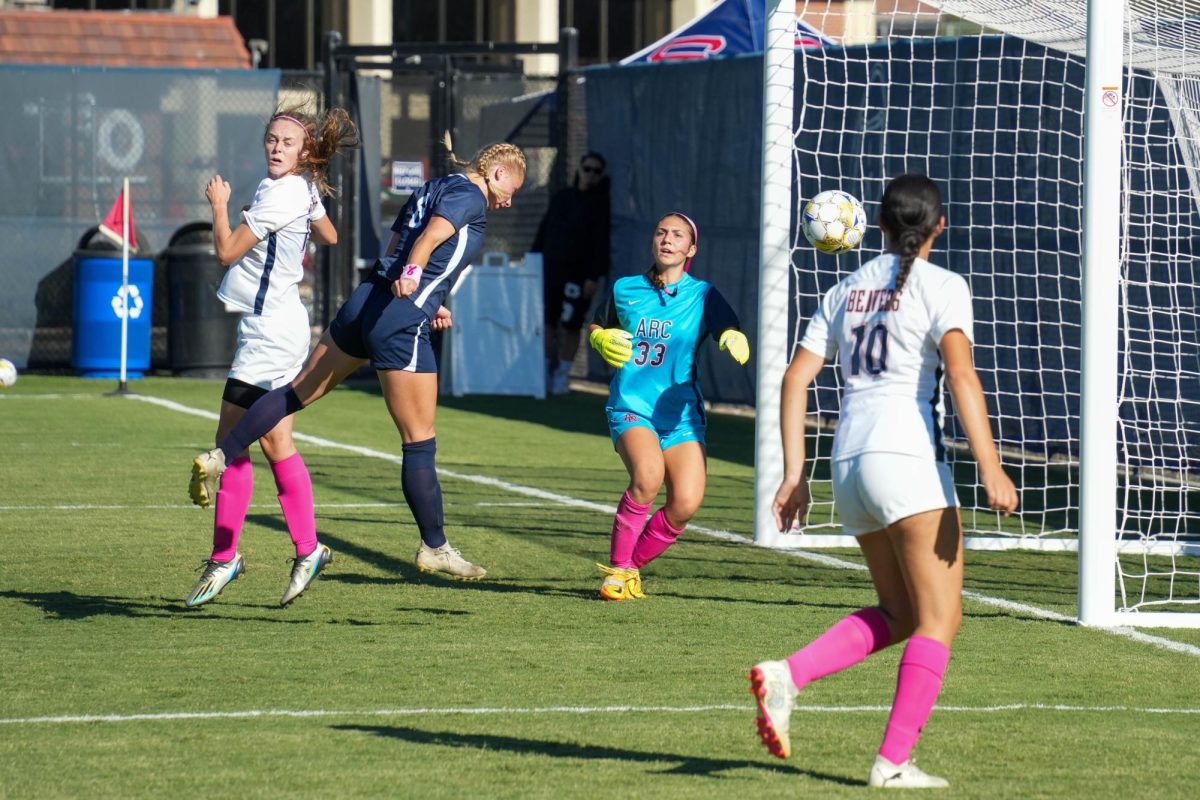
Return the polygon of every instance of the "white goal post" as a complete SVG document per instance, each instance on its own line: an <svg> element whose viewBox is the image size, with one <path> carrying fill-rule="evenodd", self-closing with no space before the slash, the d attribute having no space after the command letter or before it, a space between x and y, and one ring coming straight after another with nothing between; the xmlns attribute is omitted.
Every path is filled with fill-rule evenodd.
<svg viewBox="0 0 1200 800"><path fill-rule="evenodd" d="M807 245L796 223L799 200L836 187L859 197L873 222L886 180L904 171L924 172L938 181L946 197L948 228L930 259L963 274L971 285L976 321L975 355L1004 463L1021 491L1022 511L1006 521L985 508L970 452L952 413L947 418L947 436L969 548L1079 551L1079 616L1084 625L1200 626L1200 7L1188 11L1186 0L924 0L853 0L840 4L767 0L758 345L755 541L774 547L854 547L841 532L828 484L828 453L838 409L838 377L831 364L810 393L808 431L813 504L802 532L784 535L775 530L770 506L782 473L778 404L783 371L821 294L883 248L882 237L873 227L860 249L840 256L823 256ZM836 44L795 50L796 13Z"/></svg>

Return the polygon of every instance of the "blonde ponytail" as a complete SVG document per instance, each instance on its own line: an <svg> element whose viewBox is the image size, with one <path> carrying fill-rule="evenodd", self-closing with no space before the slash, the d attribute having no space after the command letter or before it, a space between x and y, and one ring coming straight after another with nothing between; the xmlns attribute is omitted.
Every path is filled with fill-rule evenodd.
<svg viewBox="0 0 1200 800"><path fill-rule="evenodd" d="M505 142L489 144L480 149L470 161L463 161L456 156L453 150L450 134L448 130L443 136L443 143L447 150L449 163L455 168L472 172L485 178L493 166L502 165L518 171L523 177L526 173L527 163L524 153L518 146Z"/></svg>

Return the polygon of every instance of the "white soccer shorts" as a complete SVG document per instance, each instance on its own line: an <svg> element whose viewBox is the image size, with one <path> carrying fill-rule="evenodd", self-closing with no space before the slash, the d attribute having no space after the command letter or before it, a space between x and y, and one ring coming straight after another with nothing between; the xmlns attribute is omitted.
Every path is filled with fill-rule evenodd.
<svg viewBox="0 0 1200 800"><path fill-rule="evenodd" d="M938 509L958 507L952 473L947 464L916 456L890 453L865 453L832 463L832 485L835 503L845 534L856 536L881 530L898 521L915 514Z"/></svg>
<svg viewBox="0 0 1200 800"><path fill-rule="evenodd" d="M311 339L309 317L303 305L297 303L269 316L245 314L238 325L238 345L228 377L265 389L274 389L289 383L299 372L308 357Z"/></svg>

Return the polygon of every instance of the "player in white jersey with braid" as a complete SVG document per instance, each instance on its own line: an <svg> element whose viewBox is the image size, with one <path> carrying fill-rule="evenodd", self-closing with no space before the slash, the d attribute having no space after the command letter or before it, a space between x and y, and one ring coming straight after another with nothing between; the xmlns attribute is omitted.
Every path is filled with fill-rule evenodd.
<svg viewBox="0 0 1200 800"><path fill-rule="evenodd" d="M981 385L972 362L973 312L966 280L926 260L945 225L940 191L929 177L908 174L897 177L885 189L879 221L890 251L863 265L825 294L785 375L782 389L781 420L785 471L773 505L778 526L785 532L806 514L810 501L805 470L804 428L808 388L828 360L838 357L844 389L831 457L834 499L846 533L856 536L872 576L879 604L850 614L787 660L760 662L749 675L759 708L758 733L771 753L784 759L790 755L789 723L795 697L808 683L852 666L885 647L906 640L885 737L868 777L868 785L891 788L935 788L949 785L944 779L926 774L913 764L910 755L936 700L962 616L963 550L958 504L942 441L942 378L948 382L956 412L975 458L990 507L1008 516L1018 506L1017 490L1002 468L995 448Z"/></svg>
<svg viewBox="0 0 1200 800"><path fill-rule="evenodd" d="M318 119L294 108L279 110L271 117L263 141L268 170L236 229L231 227L227 209L232 187L217 174L208 183L204 192L212 207L214 242L218 259L230 266L217 292L219 299L242 312L235 355L224 390L216 438L222 440L260 396L291 381L305 363L310 346L310 321L299 294L305 252L310 238L321 244L335 244L338 238L321 202L321 195L333 193L325 177L329 162L339 149L358 146L357 130L343 109L334 109ZM285 606L301 594L332 557L331 549L317 542L311 480L303 460L294 445L290 416L257 439L273 472L279 500L296 552L291 576L280 602ZM247 448L242 448L230 461L216 499L212 554L202 565L203 573L185 602L191 607L212 601L226 585L246 570L237 545L253 492L253 469Z"/></svg>

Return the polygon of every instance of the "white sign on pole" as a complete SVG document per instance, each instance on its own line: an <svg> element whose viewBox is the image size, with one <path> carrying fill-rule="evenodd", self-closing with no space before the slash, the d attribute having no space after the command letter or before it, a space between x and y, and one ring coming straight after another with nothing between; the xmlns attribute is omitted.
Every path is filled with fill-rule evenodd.
<svg viewBox="0 0 1200 800"><path fill-rule="evenodd" d="M392 172L391 191L395 193L410 193L421 187L425 182L425 172L424 163L419 161L392 161Z"/></svg>

